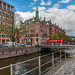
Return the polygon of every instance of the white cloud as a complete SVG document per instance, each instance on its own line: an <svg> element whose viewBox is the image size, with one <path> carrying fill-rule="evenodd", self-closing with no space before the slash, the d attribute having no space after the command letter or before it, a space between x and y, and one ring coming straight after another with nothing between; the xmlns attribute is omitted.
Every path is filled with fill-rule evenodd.
<svg viewBox="0 0 75 75"><path fill-rule="evenodd" d="M75 5L71 5L66 8L70 10L75 10Z"/></svg>
<svg viewBox="0 0 75 75"><path fill-rule="evenodd" d="M58 4L54 4L53 7L55 7L59 8L60 5Z"/></svg>
<svg viewBox="0 0 75 75"><path fill-rule="evenodd" d="M69 3L71 1L69 0L61 0L63 1L58 1L58 3Z"/></svg>
<svg viewBox="0 0 75 75"><path fill-rule="evenodd" d="M28 6L30 7L34 5L35 3L36 2L32 3Z"/></svg>
<svg viewBox="0 0 75 75"><path fill-rule="evenodd" d="M45 5L47 4L43 1L45 0L41 0L40 6L41 5Z"/></svg>
<svg viewBox="0 0 75 75"><path fill-rule="evenodd" d="M33 0L36 1L38 0Z"/></svg>
<svg viewBox="0 0 75 75"><path fill-rule="evenodd" d="M51 5L51 1L48 1L47 3L43 0L41 0L40 6L41 5Z"/></svg>
<svg viewBox="0 0 75 75"><path fill-rule="evenodd" d="M49 1L48 0L47 5L51 5L51 1Z"/></svg>
<svg viewBox="0 0 75 75"><path fill-rule="evenodd" d="M38 7L39 12L40 11L42 11L46 10L46 7ZM35 10L37 8L35 7L31 8Z"/></svg>
<svg viewBox="0 0 75 75"><path fill-rule="evenodd" d="M64 30L64 27L67 32L67 34L71 35L75 35L74 32L75 34L75 12L74 11L69 9L60 9L56 7L54 7L55 5L53 7L46 10L46 8L44 7L39 7L40 14L42 18L46 17L46 21L47 20L51 19L52 21L52 23L57 23L57 26L59 23L59 26L63 28ZM18 12L20 11L16 12L19 13L25 20L31 18L32 18L35 13L35 12L30 13L32 12ZM36 9L34 8L36 7L32 8L32 9ZM66 7L68 8L70 6Z"/></svg>
<svg viewBox="0 0 75 75"><path fill-rule="evenodd" d="M18 11L15 13L17 13L23 17L24 19L24 20L32 18L34 14L34 12L32 12L32 13L28 11L29 12L22 12Z"/></svg>

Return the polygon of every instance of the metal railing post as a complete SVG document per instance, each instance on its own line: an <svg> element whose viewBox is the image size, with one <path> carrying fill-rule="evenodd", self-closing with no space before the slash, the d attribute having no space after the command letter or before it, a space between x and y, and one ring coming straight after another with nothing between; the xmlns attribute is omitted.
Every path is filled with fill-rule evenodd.
<svg viewBox="0 0 75 75"><path fill-rule="evenodd" d="M10 75L13 75L13 65L11 63L10 68Z"/></svg>
<svg viewBox="0 0 75 75"><path fill-rule="evenodd" d="M54 53L52 51L52 67L54 70Z"/></svg>
<svg viewBox="0 0 75 75"><path fill-rule="evenodd" d="M65 61L66 59L66 48L65 50Z"/></svg>
<svg viewBox="0 0 75 75"><path fill-rule="evenodd" d="M60 63L61 61L61 49L60 51Z"/></svg>
<svg viewBox="0 0 75 75"><path fill-rule="evenodd" d="M72 51L72 47L71 50L71 55L73 58Z"/></svg>
<svg viewBox="0 0 75 75"><path fill-rule="evenodd" d="M39 55L39 75L41 75L41 57Z"/></svg>

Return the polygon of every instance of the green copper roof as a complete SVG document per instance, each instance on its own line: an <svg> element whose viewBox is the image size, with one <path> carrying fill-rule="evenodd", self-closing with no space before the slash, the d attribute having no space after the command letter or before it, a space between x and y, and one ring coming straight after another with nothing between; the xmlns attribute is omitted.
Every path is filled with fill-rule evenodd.
<svg viewBox="0 0 75 75"><path fill-rule="evenodd" d="M38 7L36 7L36 17L39 17L39 14Z"/></svg>
<svg viewBox="0 0 75 75"><path fill-rule="evenodd" d="M40 18L40 23L42 20L40 16Z"/></svg>
<svg viewBox="0 0 75 75"><path fill-rule="evenodd" d="M46 24L47 25L49 25L48 20Z"/></svg>
<svg viewBox="0 0 75 75"><path fill-rule="evenodd" d="M56 23L53 25L56 26Z"/></svg>
<svg viewBox="0 0 75 75"><path fill-rule="evenodd" d="M34 16L32 20L33 21L35 21Z"/></svg>
<svg viewBox="0 0 75 75"><path fill-rule="evenodd" d="M55 27L55 24L54 25Z"/></svg>

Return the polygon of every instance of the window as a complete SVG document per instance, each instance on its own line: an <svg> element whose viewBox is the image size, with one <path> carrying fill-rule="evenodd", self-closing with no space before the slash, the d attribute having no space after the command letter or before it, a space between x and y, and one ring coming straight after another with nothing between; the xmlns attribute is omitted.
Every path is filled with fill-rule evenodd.
<svg viewBox="0 0 75 75"><path fill-rule="evenodd" d="M1 22L0 20L0 24L1 26Z"/></svg>
<svg viewBox="0 0 75 75"><path fill-rule="evenodd" d="M2 43L5 43L5 40L2 40Z"/></svg>
<svg viewBox="0 0 75 75"><path fill-rule="evenodd" d="M9 29L6 30L9 32Z"/></svg>
<svg viewBox="0 0 75 75"><path fill-rule="evenodd" d="M9 40L6 41L9 42Z"/></svg>
<svg viewBox="0 0 75 75"><path fill-rule="evenodd" d="M5 28L2 28L2 31L5 31Z"/></svg>
<svg viewBox="0 0 75 75"><path fill-rule="evenodd" d="M5 37L5 33L4 34L3 32L2 37Z"/></svg>
<svg viewBox="0 0 75 75"><path fill-rule="evenodd" d="M39 29L36 29L36 32L39 32Z"/></svg>
<svg viewBox="0 0 75 75"><path fill-rule="evenodd" d="M1 7L2 7L1 3L0 6Z"/></svg>
<svg viewBox="0 0 75 75"><path fill-rule="evenodd" d="M0 14L2 10L0 8Z"/></svg>
<svg viewBox="0 0 75 75"><path fill-rule="evenodd" d="M6 15L6 11L2 11L4 12L2 13Z"/></svg>
<svg viewBox="0 0 75 75"><path fill-rule="evenodd" d="M7 21L10 21L9 17L8 19L7 17Z"/></svg>
<svg viewBox="0 0 75 75"><path fill-rule="evenodd" d="M40 26L35 26L38 27Z"/></svg>
<svg viewBox="0 0 75 75"><path fill-rule="evenodd" d="M9 38L9 35L8 34L5 36Z"/></svg>
<svg viewBox="0 0 75 75"><path fill-rule="evenodd" d="M13 19L10 20L13 21Z"/></svg>
<svg viewBox="0 0 75 75"><path fill-rule="evenodd" d="M34 30L31 30L31 32L34 32Z"/></svg>
<svg viewBox="0 0 75 75"><path fill-rule="evenodd" d="M6 9L6 6L4 6L2 7Z"/></svg>
<svg viewBox="0 0 75 75"><path fill-rule="evenodd" d="M9 24L12 26L14 24Z"/></svg>
<svg viewBox="0 0 75 75"><path fill-rule="evenodd" d="M38 37L39 35L37 32L36 36Z"/></svg>
<svg viewBox="0 0 75 75"><path fill-rule="evenodd" d="M5 22L2 22L2 25L5 25Z"/></svg>
<svg viewBox="0 0 75 75"><path fill-rule="evenodd" d="M0 18L1 20L1 16L0 14Z"/></svg>
<svg viewBox="0 0 75 75"><path fill-rule="evenodd" d="M6 12L8 13L6 14L10 16L10 12Z"/></svg>
<svg viewBox="0 0 75 75"><path fill-rule="evenodd" d="M9 23L7 23L7 26L9 26Z"/></svg>
<svg viewBox="0 0 75 75"><path fill-rule="evenodd" d="M6 20L6 18L7 17L3 16L3 20Z"/></svg>
<svg viewBox="0 0 75 75"><path fill-rule="evenodd" d="M40 41L39 40L39 38L36 38L36 42Z"/></svg>
<svg viewBox="0 0 75 75"><path fill-rule="evenodd" d="M1 34L0 32L0 36L1 38Z"/></svg>
<svg viewBox="0 0 75 75"><path fill-rule="evenodd" d="M13 14L10 15L13 16Z"/></svg>
<svg viewBox="0 0 75 75"><path fill-rule="evenodd" d="M1 32L1 28L0 26L0 30Z"/></svg>
<svg viewBox="0 0 75 75"><path fill-rule="evenodd" d="M7 8L7 10L10 10L10 8Z"/></svg>

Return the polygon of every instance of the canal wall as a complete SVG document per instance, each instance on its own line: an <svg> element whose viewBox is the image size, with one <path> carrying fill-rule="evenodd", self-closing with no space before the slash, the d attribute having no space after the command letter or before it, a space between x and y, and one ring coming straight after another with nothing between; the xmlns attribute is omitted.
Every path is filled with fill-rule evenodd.
<svg viewBox="0 0 75 75"><path fill-rule="evenodd" d="M11 48L13 47L9 48L0 48L0 59L8 58L11 57L18 56L22 55L27 54L35 53L39 51L39 47L19 47Z"/></svg>

